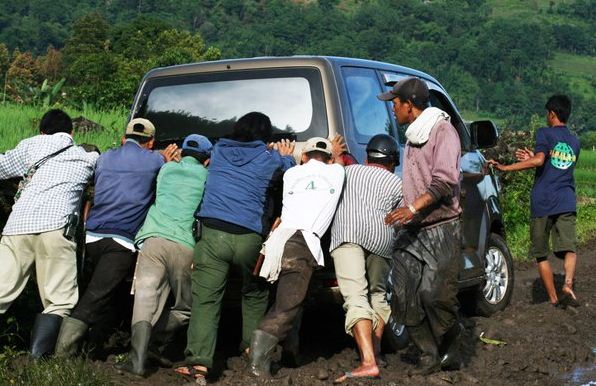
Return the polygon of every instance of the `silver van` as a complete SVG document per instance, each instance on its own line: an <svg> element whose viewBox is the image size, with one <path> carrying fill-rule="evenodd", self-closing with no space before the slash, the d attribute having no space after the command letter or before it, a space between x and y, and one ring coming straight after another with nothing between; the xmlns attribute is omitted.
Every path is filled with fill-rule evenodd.
<svg viewBox="0 0 596 386"><path fill-rule="evenodd" d="M399 127L392 114L391 104L380 102L375 96L390 88L391 83L408 76L416 76L426 81L431 93L431 105L446 111L460 136L462 153L461 203L463 208L462 267L459 277L462 299L479 314L489 315L506 307L511 297L514 276L511 255L506 244L498 194L500 189L497 177L485 168L485 159L479 150L496 145L498 131L491 121L465 123L447 92L436 79L420 71L392 64L360 59L316 56L294 56L290 57L266 57L208 62L153 69L145 75L136 94L131 113L133 117L146 117L157 125L157 146L180 140L190 133L200 133L214 140L229 134L236 119L251 111L259 111L271 117L275 137L295 139L299 143L316 136L333 138L337 133L345 137L349 152L361 163L365 158L365 146L371 137L379 133L387 133L395 137L402 146L405 142L405 127ZM328 258L328 264L314 283L316 301L323 301L327 296L340 300L331 262ZM301 146L297 146L295 157L299 155ZM401 175L401 166L395 172Z"/></svg>

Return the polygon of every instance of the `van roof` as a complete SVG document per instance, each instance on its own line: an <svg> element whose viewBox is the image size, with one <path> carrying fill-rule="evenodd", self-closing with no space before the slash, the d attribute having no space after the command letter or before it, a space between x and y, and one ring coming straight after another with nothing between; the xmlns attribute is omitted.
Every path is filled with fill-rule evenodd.
<svg viewBox="0 0 596 386"><path fill-rule="evenodd" d="M143 80L156 77L191 74L201 72L217 72L229 70L237 70L263 68L313 66L317 67L322 66L329 66L336 67L349 65L354 66L370 67L400 73L406 75L416 76L432 82L440 86L440 83L433 77L421 71L406 67L389 63L363 59L329 56L301 56L273 57L260 57L236 59L230 59L178 65L156 68L149 71L145 76Z"/></svg>

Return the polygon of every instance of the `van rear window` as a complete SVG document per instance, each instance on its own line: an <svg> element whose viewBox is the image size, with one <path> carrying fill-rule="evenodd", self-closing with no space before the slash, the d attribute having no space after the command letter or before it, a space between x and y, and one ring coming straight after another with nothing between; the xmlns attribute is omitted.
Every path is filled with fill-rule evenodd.
<svg viewBox="0 0 596 386"><path fill-rule="evenodd" d="M191 133L199 133L214 139L228 135L237 119L250 111L259 111L269 116L274 127L275 138L291 138L302 141L314 136L326 137L328 132L321 78L317 69L297 68L295 69L270 69L216 73L203 73L188 75L151 78L145 84L135 117L144 117L155 123L157 141L179 140Z"/></svg>

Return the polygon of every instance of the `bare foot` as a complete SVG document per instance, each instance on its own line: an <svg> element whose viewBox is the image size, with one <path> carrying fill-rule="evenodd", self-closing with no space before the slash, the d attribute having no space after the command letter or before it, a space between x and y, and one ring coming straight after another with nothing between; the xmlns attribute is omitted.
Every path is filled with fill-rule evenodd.
<svg viewBox="0 0 596 386"><path fill-rule="evenodd" d="M576 307L580 305L574 292L571 285L567 283L565 283L562 288L562 292L564 295L562 300L561 298L561 302L569 306Z"/></svg>
<svg viewBox="0 0 596 386"><path fill-rule="evenodd" d="M380 371L377 365L373 364L374 365L366 365L368 366L363 365L353 370L354 371L346 372L346 373L332 382L335 384L342 383L349 379L354 378L379 378Z"/></svg>

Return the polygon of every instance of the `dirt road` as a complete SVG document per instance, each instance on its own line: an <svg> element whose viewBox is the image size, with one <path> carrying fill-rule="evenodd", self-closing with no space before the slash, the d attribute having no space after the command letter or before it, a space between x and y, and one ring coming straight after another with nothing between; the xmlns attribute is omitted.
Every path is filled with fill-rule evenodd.
<svg viewBox="0 0 596 386"><path fill-rule="evenodd" d="M556 309L548 304L532 263L516 264L514 293L510 307L490 318L472 317L465 318L466 332L464 345L466 352L466 367L460 371L439 373L426 377L408 377L407 350L387 354L388 367L383 370L381 380L357 380L345 383L351 385L532 385L596 385L596 238L580 249L576 289L582 304L580 308ZM302 331L302 346L304 365L299 368L281 368L277 379L267 384L276 385L330 385L332 380L356 365L357 359L351 340L343 333L343 313L340 307L323 310L310 310L305 315ZM218 363L211 383L218 385L259 385L257 381L244 376L243 369L244 363L235 350L239 340L239 325L226 325L226 335L221 337L218 349ZM118 384L147 385L176 385L185 382L170 369L160 369L144 380L110 370L115 374L113 380ZM504 346L487 345L478 339L482 331L485 336L507 342ZM552 259L559 288L563 278L561 262ZM102 367L109 367L115 358L110 357L107 362L95 362Z"/></svg>

